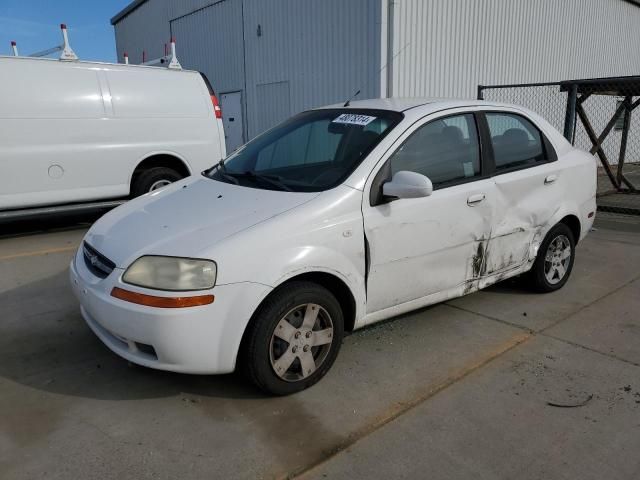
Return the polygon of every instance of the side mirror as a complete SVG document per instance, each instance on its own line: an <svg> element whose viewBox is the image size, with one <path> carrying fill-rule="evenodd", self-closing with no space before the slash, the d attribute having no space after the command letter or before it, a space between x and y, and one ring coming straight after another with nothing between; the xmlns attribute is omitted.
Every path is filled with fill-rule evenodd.
<svg viewBox="0 0 640 480"><path fill-rule="evenodd" d="M432 195L433 189L432 182L425 176L416 172L406 171L399 171L393 175L392 180L383 184L382 190L385 197L394 197L399 199L406 198L418 198Z"/></svg>

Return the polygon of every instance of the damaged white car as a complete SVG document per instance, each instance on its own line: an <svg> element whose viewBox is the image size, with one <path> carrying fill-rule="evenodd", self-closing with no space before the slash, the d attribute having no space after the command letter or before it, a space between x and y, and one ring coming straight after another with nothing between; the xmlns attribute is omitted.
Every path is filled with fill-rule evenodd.
<svg viewBox="0 0 640 480"><path fill-rule="evenodd" d="M87 324L110 349L132 362L159 369L199 374L228 373L241 366L256 385L273 394L288 394L307 388L325 375L336 358L345 332L418 308L478 290L503 279L526 273L533 288L544 293L563 287L572 270L576 245L591 228L595 214L596 168L594 157L573 147L541 117L523 108L477 101L439 101L388 99L354 102L349 106L334 106L303 112L251 141L211 169L140 197L108 213L89 230L71 265L71 280Z"/></svg>

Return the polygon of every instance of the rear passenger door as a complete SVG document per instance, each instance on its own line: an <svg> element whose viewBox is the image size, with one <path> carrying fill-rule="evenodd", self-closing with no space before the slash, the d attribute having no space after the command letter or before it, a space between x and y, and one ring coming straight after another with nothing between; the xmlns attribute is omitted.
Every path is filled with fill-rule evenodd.
<svg viewBox="0 0 640 480"><path fill-rule="evenodd" d="M559 178L562 173L554 150L550 142L532 121L519 113L503 111L488 112L484 114L483 126L486 142L491 152L495 167L493 179L495 183L495 202L494 221L484 267L485 275L493 275L519 267L529 258L531 242L539 235L540 227L545 225L554 214L560 204L562 193L559 186Z"/></svg>

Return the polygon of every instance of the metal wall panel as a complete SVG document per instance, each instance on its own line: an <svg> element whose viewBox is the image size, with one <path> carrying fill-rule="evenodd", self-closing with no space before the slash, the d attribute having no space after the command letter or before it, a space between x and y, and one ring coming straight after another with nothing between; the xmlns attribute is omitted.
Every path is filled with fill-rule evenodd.
<svg viewBox="0 0 640 480"><path fill-rule="evenodd" d="M142 4L130 14L121 19L114 27L115 31L117 54L118 62L124 62L123 52L127 52L131 63L137 64L142 63L142 51L146 51L147 59L158 58L164 54L164 44L170 41L170 32L167 11L167 0L151 0Z"/></svg>
<svg viewBox="0 0 640 480"><path fill-rule="evenodd" d="M290 86L288 81L283 81L265 84L260 84L256 86L257 98L258 102L256 106L257 114L257 123L254 128L259 132L265 131L276 123L286 120L290 115Z"/></svg>
<svg viewBox="0 0 640 480"><path fill-rule="evenodd" d="M360 88L360 98L380 97L381 15L381 0L150 0L117 23L116 28L119 50L129 47L137 36L145 39L145 45L154 42L161 44L169 35L167 28L171 23L171 33L176 37L178 57L183 67L204 71L219 92L244 90L248 139L274 124L281 116L280 109L272 115L258 110L270 104L259 99L257 85L289 81L288 115L313 107L343 101Z"/></svg>
<svg viewBox="0 0 640 480"><path fill-rule="evenodd" d="M309 108L344 101L360 88L361 92L359 98L371 98L380 96L380 0L244 0L245 47L247 80L247 96L249 135L254 136L272 125L259 122L257 85L288 81L290 90L290 115Z"/></svg>
<svg viewBox="0 0 640 480"><path fill-rule="evenodd" d="M242 5L240 0L224 0L171 21L171 32L176 39L178 48L177 55L183 68L201 71L206 74L216 92L220 93L244 90L244 82Z"/></svg>
<svg viewBox="0 0 640 480"><path fill-rule="evenodd" d="M171 19L176 19L182 16L190 14L200 9L208 7L225 0L168 0L168 17Z"/></svg>
<svg viewBox="0 0 640 480"><path fill-rule="evenodd" d="M640 67L640 7L620 0L393 0L393 33L392 92L394 96L434 96L475 97L477 84L491 84L550 81L578 78L637 74Z"/></svg>
<svg viewBox="0 0 640 480"><path fill-rule="evenodd" d="M246 109L244 89L245 76L244 71L242 6L241 0L221 0L189 13L171 21L171 31L179 45L178 57L183 68L198 70L206 75L217 94L233 92L240 92L242 100L242 140L248 140L247 134ZM229 143L226 150L231 151L237 146ZM197 6L204 2L182 2L182 4L193 3Z"/></svg>

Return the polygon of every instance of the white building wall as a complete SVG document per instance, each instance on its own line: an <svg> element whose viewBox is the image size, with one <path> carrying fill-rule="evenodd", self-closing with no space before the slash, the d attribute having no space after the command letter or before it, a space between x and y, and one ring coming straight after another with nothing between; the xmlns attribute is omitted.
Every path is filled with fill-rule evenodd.
<svg viewBox="0 0 640 480"><path fill-rule="evenodd" d="M476 97L476 85L555 81L560 80L637 74L640 70L640 7L621 0L391 0L392 28L391 95L399 96Z"/></svg>
<svg viewBox="0 0 640 480"><path fill-rule="evenodd" d="M168 0L151 0L142 4L133 12L119 21L114 27L116 40L117 56L119 62L124 62L123 55L125 51L129 56L130 62L137 64L142 63L142 53L144 49L148 60L158 58L164 54L164 44L170 41L170 31L168 19Z"/></svg>
<svg viewBox="0 0 640 480"><path fill-rule="evenodd" d="M393 96L415 96L476 98L478 84L489 85L546 82L574 79L634 75L640 74L640 6L621 0L384 0L389 10L391 38L388 56L388 95ZM483 96L488 100L519 104L534 110L553 124L558 130L563 131L567 95L555 86L524 89L486 90ZM594 96L585 102L584 107L597 133L601 132L615 111L617 97ZM627 155L627 161L640 162L640 112L635 111L631 118L631 131ZM603 144L610 161L617 162L621 138L621 131L613 131ZM592 146L583 127L578 121L574 145L587 150Z"/></svg>
<svg viewBox="0 0 640 480"><path fill-rule="evenodd" d="M242 4L239 0L218 2L214 4L177 17L169 21L172 35L176 38L178 58L184 68L193 69L203 72L211 82L217 94L243 90L245 81L243 41L243 27Z"/></svg>
<svg viewBox="0 0 640 480"><path fill-rule="evenodd" d="M343 102L360 89L359 99L380 97L380 0L244 0L248 119L250 136L254 136L284 118L272 119L265 111L275 99L264 97L269 92L287 96L289 104L288 116L306 109L338 102ZM286 109L280 109L278 114L283 115ZM256 32L260 25L261 35Z"/></svg>

